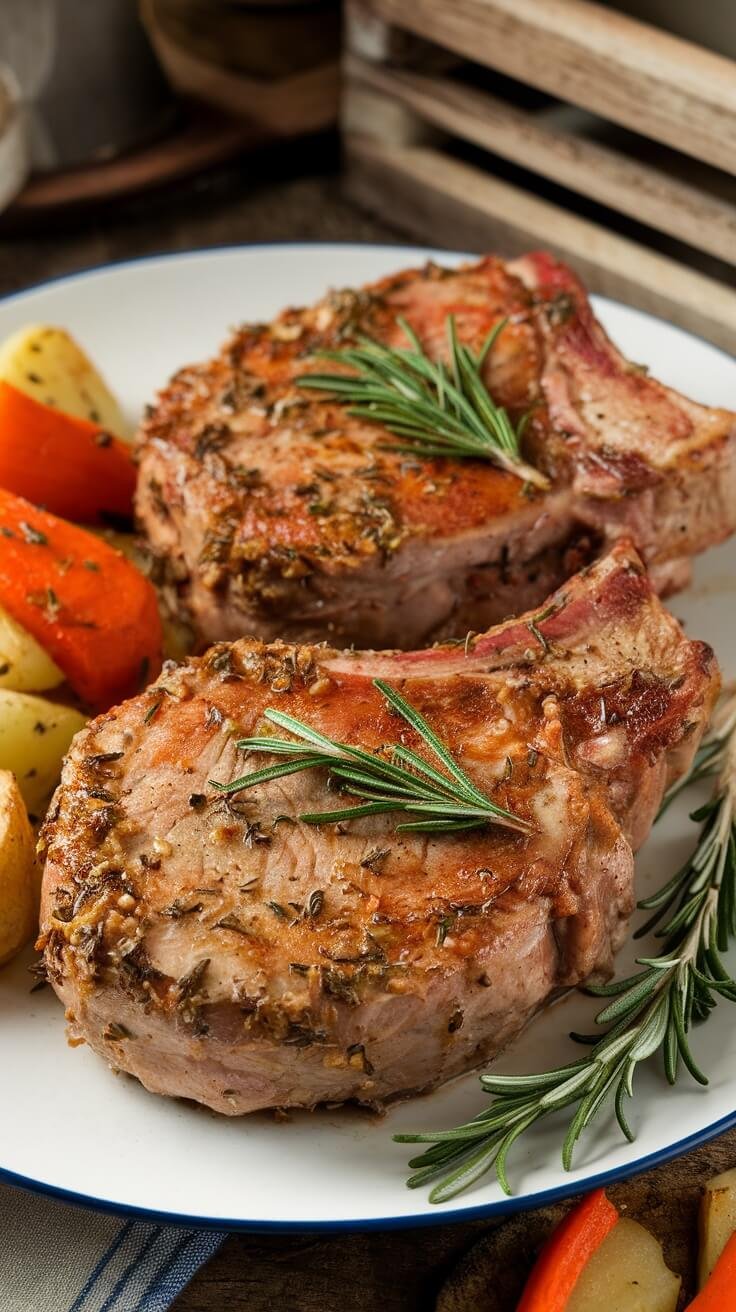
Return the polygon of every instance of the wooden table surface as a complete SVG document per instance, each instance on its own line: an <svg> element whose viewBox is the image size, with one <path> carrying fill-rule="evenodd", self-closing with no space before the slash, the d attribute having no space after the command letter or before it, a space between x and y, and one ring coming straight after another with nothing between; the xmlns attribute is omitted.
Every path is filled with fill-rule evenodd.
<svg viewBox="0 0 736 1312"><path fill-rule="evenodd" d="M521 1214L499 1227L486 1221L384 1232L276 1237L232 1235L174 1304L175 1312L434 1312L513 1312L520 1285L539 1242L563 1213L566 1205L557 1205L538 1212ZM693 1282L698 1204L704 1180L736 1164L736 1129L679 1159L606 1191L621 1211L645 1224L662 1243L668 1265L684 1277L681 1305L695 1292ZM499 1297L499 1284L506 1282L509 1298Z"/></svg>
<svg viewBox="0 0 736 1312"><path fill-rule="evenodd" d="M501 1235L484 1221L419 1229L334 1235L231 1236L175 1303L176 1312L429 1312L488 1312L490 1291L498 1292L498 1243L515 1252L530 1245L561 1211L560 1207L507 1222ZM0 295L77 269L144 254L239 242L289 240L402 241L391 228L360 213L342 197L336 172L303 175L304 168L337 164L335 143L329 138L300 147L284 149L167 190L166 196L151 195L108 210L60 215L31 231L8 218L0 219ZM691 1280L696 1207L701 1185L709 1175L736 1163L736 1132L611 1192L618 1204L648 1224L663 1242L671 1265Z"/></svg>

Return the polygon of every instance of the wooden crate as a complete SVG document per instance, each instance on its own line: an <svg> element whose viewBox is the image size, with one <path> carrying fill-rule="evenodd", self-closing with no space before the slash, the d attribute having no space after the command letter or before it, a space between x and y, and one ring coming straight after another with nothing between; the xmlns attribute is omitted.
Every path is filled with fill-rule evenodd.
<svg viewBox="0 0 736 1312"><path fill-rule="evenodd" d="M343 115L347 186L355 200L430 244L480 251L492 249L511 254L543 244L571 262L594 290L648 309L736 353L736 62L589 0L349 0L346 16Z"/></svg>

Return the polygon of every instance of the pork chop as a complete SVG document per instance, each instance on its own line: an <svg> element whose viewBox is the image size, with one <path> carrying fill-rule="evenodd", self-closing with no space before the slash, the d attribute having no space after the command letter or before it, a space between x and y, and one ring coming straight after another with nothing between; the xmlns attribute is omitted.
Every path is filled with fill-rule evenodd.
<svg viewBox="0 0 736 1312"><path fill-rule="evenodd" d="M416 653L359 653L249 639L215 646L203 657L165 671L157 685L92 722L74 741L46 827L41 941L50 979L68 1009L74 1031L116 1067L134 1074L152 1091L189 1097L227 1114L355 1099L375 1105L437 1083L491 1059L555 993L610 970L633 906L633 848L645 838L667 782L686 768L697 745L719 683L714 657L703 643L688 641L655 596L637 555L623 542L533 614L462 644ZM259 729L265 708L275 705L334 738L381 752L400 741L426 755L426 745L390 708L372 681L379 675L425 716L478 787L528 825L524 833L496 826L450 834L396 833L394 814L313 826L298 819L302 813L344 805L320 769L310 769L224 798L212 790L271 759L243 757L235 742Z"/></svg>
<svg viewBox="0 0 736 1312"><path fill-rule="evenodd" d="M506 263L491 257L453 271L432 265L399 273L361 290L333 292L309 310L288 309L271 324L245 326L214 360L181 370L160 395L140 432L137 508L170 606L186 614L201 643L244 636L412 649L439 637L462 636L534 605L619 535L632 536L662 593L687 582L690 556L730 534L736 523L736 419L732 413L695 404L657 382L616 350L595 318L582 284L567 267L540 252ZM396 316L408 320L430 356L444 356L448 315L455 315L458 337L476 351L493 323L508 320L486 362L485 382L515 420L528 413L523 454L551 480L544 493L484 460L421 458L398 451L399 443L380 425L349 416L345 407L295 383L299 375L326 368L316 353L350 344L360 332L390 345L407 345Z"/></svg>

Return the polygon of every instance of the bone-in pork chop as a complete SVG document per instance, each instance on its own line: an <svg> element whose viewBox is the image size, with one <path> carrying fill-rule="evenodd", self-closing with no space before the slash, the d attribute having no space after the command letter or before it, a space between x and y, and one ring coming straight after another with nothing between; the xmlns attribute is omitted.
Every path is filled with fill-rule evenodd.
<svg viewBox="0 0 736 1312"><path fill-rule="evenodd" d="M362 290L333 292L311 309L286 311L270 324L248 325L237 332L216 359L181 370L161 393L141 431L137 508L171 606L189 618L202 644L244 636L412 649L434 639L477 631L534 605L619 535L632 537L662 593L685 583L691 556L728 535L736 525L736 419L732 413L696 405L659 383L618 353L595 318L583 287L571 271L543 253L505 263L492 257L453 271L432 265L391 276ZM550 479L544 492L482 459L424 458L398 450L401 443L379 424L356 418L328 395L298 386L299 375L326 369L317 352L350 345L361 332L392 346L408 345L397 318L406 318L430 356L444 357L448 316L454 316L459 340L477 351L493 324L507 321L486 361L484 381L515 422L528 413L523 455Z"/></svg>
<svg viewBox="0 0 736 1312"><path fill-rule="evenodd" d="M156 687L99 717L75 739L44 833L43 944L49 977L73 1018L73 1030L116 1067L134 1074L152 1091L189 1097L226 1113L354 1099L373 1104L437 1083L488 1060L558 991L610 970L633 906L633 848L644 840L667 782L687 768L709 713L719 680L710 648L688 640L657 599L633 549L623 544L555 595L542 614L527 616L462 644L416 653L360 653L248 640L214 646L204 657L165 672ZM275 706L335 739L383 753L399 741L426 756L427 747L373 685L378 675L422 713L472 780L488 797L527 824L523 832L497 826L448 834L397 833L395 814L313 826L298 816L350 804L317 767L225 797L212 790L271 760L239 752L237 739L262 731L264 709Z"/></svg>

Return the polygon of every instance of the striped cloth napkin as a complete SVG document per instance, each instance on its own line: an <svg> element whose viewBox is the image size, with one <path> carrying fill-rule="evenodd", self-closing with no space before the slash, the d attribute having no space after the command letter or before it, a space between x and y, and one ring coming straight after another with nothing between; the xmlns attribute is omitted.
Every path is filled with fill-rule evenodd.
<svg viewBox="0 0 736 1312"><path fill-rule="evenodd" d="M223 1233L185 1230L86 1210L0 1184L0 1312L165 1312L190 1279L218 1248L224 1237Z"/></svg>

